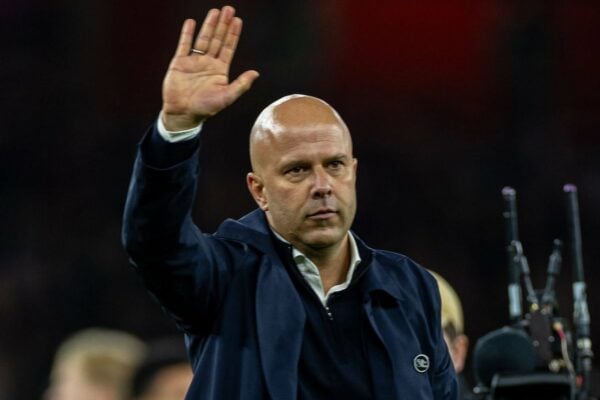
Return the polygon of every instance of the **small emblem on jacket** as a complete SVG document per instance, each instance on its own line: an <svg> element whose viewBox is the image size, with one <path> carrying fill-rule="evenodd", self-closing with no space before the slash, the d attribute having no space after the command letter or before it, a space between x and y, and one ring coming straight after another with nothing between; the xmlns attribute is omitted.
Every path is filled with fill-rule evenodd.
<svg viewBox="0 0 600 400"><path fill-rule="evenodd" d="M428 356L424 354L420 354L415 357L413 361L413 365L416 371L420 373L425 373L429 368L430 364Z"/></svg>

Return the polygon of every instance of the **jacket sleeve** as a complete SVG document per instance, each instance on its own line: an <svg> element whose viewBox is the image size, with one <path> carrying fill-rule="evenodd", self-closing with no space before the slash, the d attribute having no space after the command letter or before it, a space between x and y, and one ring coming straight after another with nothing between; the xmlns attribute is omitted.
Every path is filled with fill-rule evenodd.
<svg viewBox="0 0 600 400"><path fill-rule="evenodd" d="M154 126L147 133L139 145L125 205L122 232L122 240L134 269L138 272L147 288L173 318L182 330L201 334L209 328L231 277L234 261L231 247L210 235L203 234L192 222L191 214L199 168L198 153L200 144L192 142L187 150L180 147L172 154L168 154L172 149L161 149L160 145L171 146L171 144L156 142L158 135Z"/></svg>

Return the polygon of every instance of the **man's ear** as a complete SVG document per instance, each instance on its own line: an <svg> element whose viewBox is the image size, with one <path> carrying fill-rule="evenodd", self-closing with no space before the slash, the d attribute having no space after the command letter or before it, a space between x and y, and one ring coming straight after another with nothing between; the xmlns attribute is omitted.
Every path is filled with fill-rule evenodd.
<svg viewBox="0 0 600 400"><path fill-rule="evenodd" d="M264 211L268 211L268 203L265 194L265 190L264 185L261 178L256 174L252 172L248 172L246 182L247 186L252 196L260 208Z"/></svg>

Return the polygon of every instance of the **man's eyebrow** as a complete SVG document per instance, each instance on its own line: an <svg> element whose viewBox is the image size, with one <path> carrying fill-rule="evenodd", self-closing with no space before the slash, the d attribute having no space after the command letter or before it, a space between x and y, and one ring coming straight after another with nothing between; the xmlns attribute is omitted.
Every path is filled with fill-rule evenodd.
<svg viewBox="0 0 600 400"><path fill-rule="evenodd" d="M326 158L324 161L327 164L335 161L339 161L348 162L346 161L350 158L347 154L343 153L339 153L332 156Z"/></svg>
<svg viewBox="0 0 600 400"><path fill-rule="evenodd" d="M284 171L296 166L309 165L310 161L306 159L302 158L295 158L297 159L292 159L284 161L279 165L278 169Z"/></svg>
<svg viewBox="0 0 600 400"><path fill-rule="evenodd" d="M294 158L296 159L291 159L283 161L277 168L279 170L284 171L294 167L300 166L304 166L312 164L311 160L304 158ZM324 163L329 163L333 161L345 161L351 158L345 153L338 153L324 159Z"/></svg>
<svg viewBox="0 0 600 400"><path fill-rule="evenodd" d="M345 153L338 153L326 159L328 161L339 160L343 160L349 158L349 156Z"/></svg>

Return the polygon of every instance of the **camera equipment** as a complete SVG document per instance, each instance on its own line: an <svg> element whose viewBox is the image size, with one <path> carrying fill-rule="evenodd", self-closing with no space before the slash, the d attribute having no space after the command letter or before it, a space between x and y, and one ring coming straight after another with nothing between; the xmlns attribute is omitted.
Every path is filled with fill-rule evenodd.
<svg viewBox="0 0 600 400"><path fill-rule="evenodd" d="M590 336L590 319L587 305L586 288L583 271L581 235L576 185L566 184L563 189L566 197L569 244L573 267L573 315L574 333L569 328L568 322L559 316L554 286L559 274L562 261L562 241L555 239L548 263L546 284L543 290L535 290L531 281L529 265L519 238L516 199L516 191L508 186L503 189L504 209L503 216L505 221L508 276L508 293L510 326L493 331L478 340L473 353L473 367L477 385L474 392L479 398L487 400L543 399L548 400L590 400L590 384L593 353Z"/></svg>

